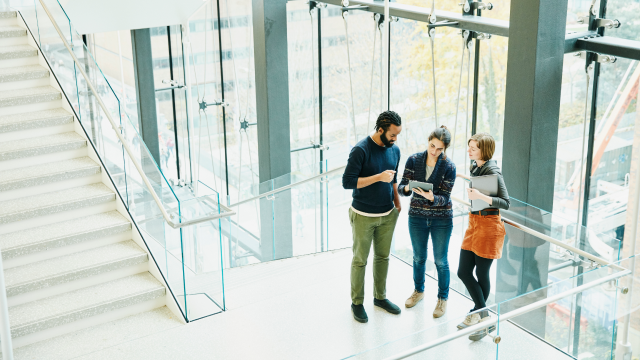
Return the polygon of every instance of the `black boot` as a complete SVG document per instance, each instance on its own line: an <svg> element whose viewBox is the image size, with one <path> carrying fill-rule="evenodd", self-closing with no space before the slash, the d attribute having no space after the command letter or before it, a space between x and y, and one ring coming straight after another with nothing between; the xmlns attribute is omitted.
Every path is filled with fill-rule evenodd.
<svg viewBox="0 0 640 360"><path fill-rule="evenodd" d="M365 310L363 305L358 305L352 304L351 306L353 314L355 320L361 323L367 323L368 321L368 317Z"/></svg>
<svg viewBox="0 0 640 360"><path fill-rule="evenodd" d="M374 297L374 305L380 307L388 312L392 314L396 314L396 315L401 313L401 309L387 299L382 300L376 299Z"/></svg>

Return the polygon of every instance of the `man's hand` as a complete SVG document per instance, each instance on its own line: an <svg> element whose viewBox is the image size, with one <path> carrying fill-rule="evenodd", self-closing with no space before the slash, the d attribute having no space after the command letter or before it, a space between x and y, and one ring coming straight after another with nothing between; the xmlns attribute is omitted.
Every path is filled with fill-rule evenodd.
<svg viewBox="0 0 640 360"><path fill-rule="evenodd" d="M378 175L379 181L387 183L391 183L393 181L396 171L391 170L387 170L379 174Z"/></svg>

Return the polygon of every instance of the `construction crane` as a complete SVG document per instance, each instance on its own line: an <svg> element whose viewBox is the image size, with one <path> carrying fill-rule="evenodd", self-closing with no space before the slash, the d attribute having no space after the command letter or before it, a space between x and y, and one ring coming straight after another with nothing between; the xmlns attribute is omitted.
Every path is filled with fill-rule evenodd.
<svg viewBox="0 0 640 360"><path fill-rule="evenodd" d="M594 143L594 152L591 173L592 177L595 173L606 149L629 106L633 100L637 96L640 82L640 64L638 64L617 101L614 107L608 116L604 119L602 124L599 128L600 130L596 135ZM584 174L579 174L581 168L577 166L567 188L573 193L578 193L580 190L580 186L584 178ZM577 208L579 196L574 196L574 204Z"/></svg>

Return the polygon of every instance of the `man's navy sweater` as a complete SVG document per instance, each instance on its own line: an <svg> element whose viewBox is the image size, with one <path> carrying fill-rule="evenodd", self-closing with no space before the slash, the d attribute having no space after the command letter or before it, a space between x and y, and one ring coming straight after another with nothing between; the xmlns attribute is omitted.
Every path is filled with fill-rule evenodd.
<svg viewBox="0 0 640 360"><path fill-rule="evenodd" d="M400 157L400 149L395 144L391 147L384 147L377 144L368 136L356 144L351 151L349 157L342 180L344 189L353 189L353 200L352 205L354 209L367 213L375 214L379 214L387 212L393 209L394 205L393 201L394 199L393 184L397 183L397 174ZM396 171L396 175L391 183L381 182L377 182L361 189L357 189L358 178L362 178L377 175L387 170L392 170Z"/></svg>

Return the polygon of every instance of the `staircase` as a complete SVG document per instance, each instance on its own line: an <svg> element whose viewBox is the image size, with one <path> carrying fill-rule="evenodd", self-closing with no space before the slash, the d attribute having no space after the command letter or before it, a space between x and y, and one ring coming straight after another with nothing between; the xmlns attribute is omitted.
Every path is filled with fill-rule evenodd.
<svg viewBox="0 0 640 360"><path fill-rule="evenodd" d="M11 329L15 348L164 306L166 297L165 286L148 271L156 266L149 262L149 257L124 210L77 120L72 114L47 66L15 12L0 12L0 248L4 264Z"/></svg>

